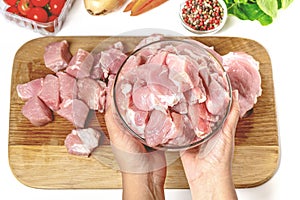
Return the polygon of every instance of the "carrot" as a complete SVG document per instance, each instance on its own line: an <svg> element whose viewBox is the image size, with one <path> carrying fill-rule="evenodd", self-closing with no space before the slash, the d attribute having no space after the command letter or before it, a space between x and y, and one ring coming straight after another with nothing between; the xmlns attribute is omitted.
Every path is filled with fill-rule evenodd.
<svg viewBox="0 0 300 200"><path fill-rule="evenodd" d="M138 0L132 0L131 2L127 4L127 5L123 11L123 12L127 12L131 10L134 5Z"/></svg>
<svg viewBox="0 0 300 200"><path fill-rule="evenodd" d="M167 0L137 0L137 1L134 5L131 10L131 16L136 16L143 13L148 11L166 2Z"/></svg>

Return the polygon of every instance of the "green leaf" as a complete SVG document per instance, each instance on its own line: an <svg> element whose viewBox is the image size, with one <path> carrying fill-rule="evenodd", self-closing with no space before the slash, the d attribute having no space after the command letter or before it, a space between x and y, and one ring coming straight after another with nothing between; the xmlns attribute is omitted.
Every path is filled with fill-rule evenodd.
<svg viewBox="0 0 300 200"><path fill-rule="evenodd" d="M240 19L244 20L248 20L248 16L239 8L238 4L232 4L228 9L228 14L230 14L234 15Z"/></svg>
<svg viewBox="0 0 300 200"><path fill-rule="evenodd" d="M273 21L272 17L268 16L270 15L264 14L262 15L257 19L260 23L261 25L266 26L272 23Z"/></svg>
<svg viewBox="0 0 300 200"><path fill-rule="evenodd" d="M264 15L264 12L259 8L257 4L240 4L239 7L240 10L244 12L243 13L248 17L248 19L252 21L257 19L262 15Z"/></svg>
<svg viewBox="0 0 300 200"><path fill-rule="evenodd" d="M281 7L284 9L288 7L293 1L294 0L281 0Z"/></svg>
<svg viewBox="0 0 300 200"><path fill-rule="evenodd" d="M279 9L283 8L282 7L282 0L277 0L278 8Z"/></svg>
<svg viewBox="0 0 300 200"><path fill-rule="evenodd" d="M249 20L253 21L259 18L263 15L265 15L265 13L259 8L257 4L246 4L242 3L244 4L236 4L232 5L228 11L229 14L232 14L236 16L240 19L245 20Z"/></svg>
<svg viewBox="0 0 300 200"><path fill-rule="evenodd" d="M234 0L234 3L240 4L245 3L249 2L247 1L249 0Z"/></svg>
<svg viewBox="0 0 300 200"><path fill-rule="evenodd" d="M277 10L285 6L285 7L289 5L293 0L224 0L228 8L228 14L234 15L240 19L243 20L249 20L253 21L255 20L259 21L261 25L265 26L270 24L273 22L273 18L275 18L277 14Z"/></svg>
<svg viewBox="0 0 300 200"><path fill-rule="evenodd" d="M277 0L257 0L257 4L261 10L265 12L265 13L273 18L275 18L277 15L278 5Z"/></svg>

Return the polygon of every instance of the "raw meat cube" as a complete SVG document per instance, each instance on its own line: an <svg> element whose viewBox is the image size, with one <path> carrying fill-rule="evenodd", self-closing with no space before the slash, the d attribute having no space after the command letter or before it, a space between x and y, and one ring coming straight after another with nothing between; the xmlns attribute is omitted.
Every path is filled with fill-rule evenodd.
<svg viewBox="0 0 300 200"><path fill-rule="evenodd" d="M88 129L78 129L74 130L69 134L67 136L64 142L68 152L71 154L75 155L84 156L89 156L96 147L98 147L100 141L101 135L99 131L95 129L91 128L86 128Z"/></svg>
<svg viewBox="0 0 300 200"><path fill-rule="evenodd" d="M134 131L142 137L144 137L144 130L149 118L149 112L140 110L137 108L133 102L131 102L126 112L126 116L127 120L131 126Z"/></svg>
<svg viewBox="0 0 300 200"><path fill-rule="evenodd" d="M43 82L43 78L39 78L34 80L33 80L23 84L18 84L16 89L17 89L18 96L24 101L29 99L40 94L42 88Z"/></svg>
<svg viewBox="0 0 300 200"><path fill-rule="evenodd" d="M90 72L93 66L94 61L94 57L87 51L79 48L76 53L72 58L67 68L66 67L66 72L72 76L79 79L80 78L88 77L90 76Z"/></svg>
<svg viewBox="0 0 300 200"><path fill-rule="evenodd" d="M30 98L25 104L22 109L22 114L35 126L41 126L45 125L53 120L53 115L50 109L36 96Z"/></svg>
<svg viewBox="0 0 300 200"><path fill-rule="evenodd" d="M60 96L62 100L72 99L77 98L78 89L77 86L77 81L75 78L64 72L59 72L55 75L57 75L59 79L60 91Z"/></svg>
<svg viewBox="0 0 300 200"><path fill-rule="evenodd" d="M190 142L194 140L195 136L195 133L192 126L191 127L191 123L187 116L188 115L183 115L172 112L171 115L173 120L174 126L168 134L166 135L165 140L168 144L177 145L186 145L190 144Z"/></svg>
<svg viewBox="0 0 300 200"><path fill-rule="evenodd" d="M90 73L90 77L94 79L99 79L104 80L104 72L102 67L101 66L100 60L101 56L101 52L99 53L93 54L94 60L94 62Z"/></svg>
<svg viewBox="0 0 300 200"><path fill-rule="evenodd" d="M60 109L57 111L57 115L58 114L71 122L75 127L82 128L84 127L89 111L89 109L87 105L82 101L78 99L71 99L64 101L60 104Z"/></svg>
<svg viewBox="0 0 300 200"><path fill-rule="evenodd" d="M126 54L125 54L120 50L113 48L111 48L107 50L101 52L100 62L104 72L105 77L108 77L108 74L116 74L124 61L126 60L127 56Z"/></svg>
<svg viewBox="0 0 300 200"><path fill-rule="evenodd" d="M48 74L44 79L44 81L43 86L39 95L40 98L51 110L56 111L59 109L60 99L59 89L60 87L58 77L54 76L56 75Z"/></svg>
<svg viewBox="0 0 300 200"><path fill-rule="evenodd" d="M80 79L79 79L77 83L78 89L78 98L85 102L91 110L99 110L100 112L104 112L105 105L106 85L105 83L101 81L97 81L91 78L87 77L86 78Z"/></svg>
<svg viewBox="0 0 300 200"><path fill-rule="evenodd" d="M178 86L180 91L184 92L194 87L196 87L199 83L199 76L194 71L193 62L189 61L188 57L175 55L176 54L171 54L171 53L167 55L166 60L166 64L168 65L169 71L169 76L170 80L174 81L174 83Z"/></svg>
<svg viewBox="0 0 300 200"><path fill-rule="evenodd" d="M65 40L64 40L60 42L53 42L46 46L44 56L44 60L46 67L50 69L55 72L57 72L60 70L65 69L68 65L69 61L71 60L72 56L69 50L69 45L67 41Z"/></svg>
<svg viewBox="0 0 300 200"><path fill-rule="evenodd" d="M211 132L211 122L207 119L211 116L207 111L207 110L205 106L205 103L200 103L202 104L196 103L198 104L193 104L189 105L188 110L188 116L191 122L191 123L196 135L201 138L201 137L205 137L206 134L210 132Z"/></svg>
<svg viewBox="0 0 300 200"><path fill-rule="evenodd" d="M166 60L168 53L167 51L163 51L159 52L156 54L150 57L146 62L147 63L152 63L160 65L166 65Z"/></svg>
<svg viewBox="0 0 300 200"><path fill-rule="evenodd" d="M174 126L171 118L169 115L157 110L153 110L150 115L150 117L148 123L146 124L145 131L145 137L147 144L151 147L161 144L165 141L165 137L169 132L173 126Z"/></svg>

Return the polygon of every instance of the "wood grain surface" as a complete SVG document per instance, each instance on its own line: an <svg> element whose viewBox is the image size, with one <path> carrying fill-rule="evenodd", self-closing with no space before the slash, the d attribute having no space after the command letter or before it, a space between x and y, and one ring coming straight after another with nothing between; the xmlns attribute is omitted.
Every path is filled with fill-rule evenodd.
<svg viewBox="0 0 300 200"><path fill-rule="evenodd" d="M70 43L70 48L72 55L80 48L90 51L98 51L106 48L114 42L121 41L125 43L128 49L132 49L142 38L125 36L127 37L82 36L80 37L43 37L28 42L22 46L16 53L13 66L11 85L10 120L9 129L9 161L12 172L18 180L29 187L50 189L55 188L81 188L85 189L96 188L121 188L121 177L114 161L110 146L103 143L94 153L91 157L81 157L68 154L64 145L64 140L66 136L73 128L72 124L54 113L54 122L41 127L35 127L22 115L21 110L24 103L18 96L16 90L16 84L23 83L42 77L52 72L45 67L43 59L44 48L48 43L65 39ZM235 147L233 165L233 175L234 183L237 188L246 188L261 185L270 179L276 171L279 165L280 149L278 139L278 132L271 63L268 53L264 47L255 41L243 38L227 37L191 37L213 47L222 55L232 51L239 51L246 52L260 62L260 71L262 78L262 94L254 108L253 112L250 116L239 121L235 140ZM188 188L188 186L180 160L175 153L169 153L170 163L169 163L165 188ZM107 134L103 114L97 113L90 123L102 129L103 133Z"/></svg>

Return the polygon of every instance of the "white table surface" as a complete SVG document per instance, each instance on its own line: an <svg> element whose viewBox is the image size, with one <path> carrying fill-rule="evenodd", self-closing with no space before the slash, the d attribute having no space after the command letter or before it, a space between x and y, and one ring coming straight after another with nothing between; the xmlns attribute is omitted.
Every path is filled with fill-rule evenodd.
<svg viewBox="0 0 300 200"><path fill-rule="evenodd" d="M285 10L280 10L277 17L270 26L261 26L258 22L242 21L230 15L225 27L215 36L224 36L243 37L255 40L262 44L267 50L270 56L272 64L277 108L279 135L281 151L280 166L273 178L261 186L245 189L237 189L238 198L245 200L262 199L266 200L285 199L286 195L294 199L300 199L299 190L300 166L299 143L300 139L299 122L300 105L299 92L300 56L299 52L300 41L299 37L300 1L296 0ZM1 113L0 154L0 199L14 199L19 198L23 200L48 199L70 199L74 200L89 199L121 199L121 189L65 190L47 190L30 188L19 182L13 175L9 166L8 154L9 113L11 72L15 53L20 47L29 40L43 36L26 29L16 26L0 16L0 74L1 88L0 109ZM105 16L91 16L85 11L83 0L76 0L66 20L62 29L56 36L119 35L130 30L143 28L166 29L188 36L194 35L181 26L178 16L179 0L170 0L158 8L137 17L132 17L120 10ZM191 199L189 190L166 189L166 199Z"/></svg>

